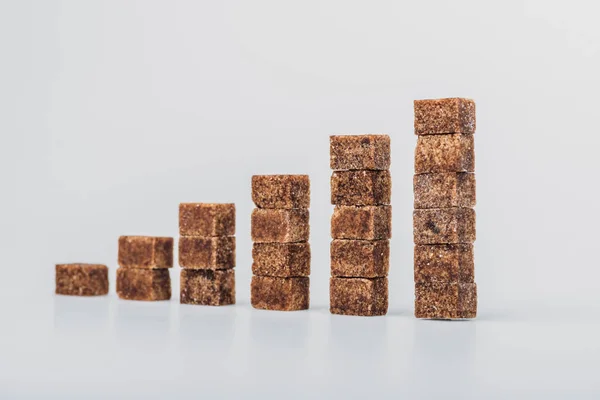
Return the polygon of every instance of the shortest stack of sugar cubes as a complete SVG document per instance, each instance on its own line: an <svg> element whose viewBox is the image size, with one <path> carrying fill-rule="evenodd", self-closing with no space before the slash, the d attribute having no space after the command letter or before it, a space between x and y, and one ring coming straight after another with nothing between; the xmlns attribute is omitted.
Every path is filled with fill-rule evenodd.
<svg viewBox="0 0 600 400"><path fill-rule="evenodd" d="M171 283L169 270L173 265L173 238L169 237L134 236L120 236L118 244L118 263L116 287L119 298L127 300L150 301L169 300L171 296Z"/></svg>
<svg viewBox="0 0 600 400"><path fill-rule="evenodd" d="M195 305L220 306L236 304L235 279L236 244L235 235L235 226L236 215L235 204L227 203L182 203L179 207L179 226L180 230L179 249L179 263L182 268L180 278L180 303Z"/></svg>
<svg viewBox="0 0 600 400"><path fill-rule="evenodd" d="M333 172L331 179L331 202L335 207L331 222L331 234L333 239L330 250L331 271L330 288L330 312L334 314L364 316L373 316L386 315L388 308L388 279L391 230L391 210L390 139L388 135L340 135L330 137L330 165Z"/></svg>
<svg viewBox="0 0 600 400"><path fill-rule="evenodd" d="M252 199L256 206L251 216L251 235L253 243L252 255L253 259L252 269L253 275L251 285L251 303L254 308L266 310L287 311L305 310L309 308L310 298L310 283L309 279L311 255L309 236L310 181L308 175L254 175L252 179Z"/></svg>
<svg viewBox="0 0 600 400"><path fill-rule="evenodd" d="M415 317L430 319L460 319L477 317L477 289L474 279L474 267L473 244L475 240L475 210L476 197L474 167L475 162L474 137L476 122L474 100L459 98L446 99L418 100L414 101L414 128L418 139L415 154L414 198L414 213L413 218L414 240Z"/></svg>

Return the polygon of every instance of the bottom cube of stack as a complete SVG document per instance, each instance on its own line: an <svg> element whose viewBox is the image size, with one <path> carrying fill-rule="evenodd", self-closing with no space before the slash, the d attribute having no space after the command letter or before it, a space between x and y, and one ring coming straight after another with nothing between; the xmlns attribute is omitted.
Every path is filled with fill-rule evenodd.
<svg viewBox="0 0 600 400"><path fill-rule="evenodd" d="M195 269L182 269L180 277L180 303L184 304L203 305L218 306L235 304L236 300L235 283L235 269L217 270Z"/></svg>
<svg viewBox="0 0 600 400"><path fill-rule="evenodd" d="M426 319L460 319L475 318L477 313L477 287L475 283L445 283L431 282L429 283L417 283L415 286L415 317Z"/></svg>
<svg viewBox="0 0 600 400"><path fill-rule="evenodd" d="M144 269L124 268L122 267L117 270L117 293L119 298L129 300L149 301L168 300L171 298L171 281L168 269Z"/></svg>
<svg viewBox="0 0 600 400"><path fill-rule="evenodd" d="M370 278L342 278L332 277L330 280L330 312L333 314L363 316L380 316L387 314L388 304L388 281L387 277L368 279Z"/></svg>
<svg viewBox="0 0 600 400"><path fill-rule="evenodd" d="M267 310L288 311L305 310L309 308L309 291L310 281L308 277L291 277L287 278L266 276L253 276L251 284L251 303L254 308Z"/></svg>

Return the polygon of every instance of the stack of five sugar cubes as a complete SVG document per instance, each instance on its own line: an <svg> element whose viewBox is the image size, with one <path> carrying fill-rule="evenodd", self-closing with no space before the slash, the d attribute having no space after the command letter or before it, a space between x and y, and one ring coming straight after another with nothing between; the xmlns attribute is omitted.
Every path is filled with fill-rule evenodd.
<svg viewBox="0 0 600 400"><path fill-rule="evenodd" d="M331 203L335 206L331 222L331 234L333 239L330 249L331 272L330 285L330 312L334 314L362 316L375 316L386 315L388 308L388 279L391 230L391 210L390 139L388 135L335 135L330 137L330 165L333 172L331 179Z"/></svg>
<svg viewBox="0 0 600 400"><path fill-rule="evenodd" d="M235 236L235 221L236 217L235 204L225 203L181 203L179 209L179 225L180 229L179 252L179 263L182 268L180 278L180 303L184 304L218 306L235 304L236 300L235 279L236 243Z"/></svg>
<svg viewBox="0 0 600 400"><path fill-rule="evenodd" d="M309 225L310 183L308 175L254 175L252 179L252 199L256 207L251 215L251 235L253 243L252 255L253 259L252 269L253 275L251 285L251 303L254 308L266 310L287 311L304 310L309 308L310 272L311 250L308 242L310 232Z"/></svg>
<svg viewBox="0 0 600 400"><path fill-rule="evenodd" d="M418 138L415 155L414 198L414 213L413 218L414 244L415 314L416 318L435 319L456 319L475 318L477 311L477 289L474 279L474 267L473 244L475 240L475 207L476 199L474 166L475 160L474 145L475 121L475 104L471 99L457 98L418 100L414 102L414 129Z"/></svg>

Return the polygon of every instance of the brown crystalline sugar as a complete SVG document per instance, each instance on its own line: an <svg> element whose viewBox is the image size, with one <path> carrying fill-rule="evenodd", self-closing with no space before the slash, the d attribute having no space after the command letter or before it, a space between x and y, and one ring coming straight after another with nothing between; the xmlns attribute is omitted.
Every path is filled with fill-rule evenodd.
<svg viewBox="0 0 600 400"><path fill-rule="evenodd" d="M475 103L472 99L458 98L443 98L445 99L414 100L414 127L416 135L431 135L456 133L469 134L474 134L476 129L476 116Z"/></svg>
<svg viewBox="0 0 600 400"><path fill-rule="evenodd" d="M415 317L427 319L454 319L475 318L477 313L477 287L475 283L435 283L416 283L415 288Z"/></svg>
<svg viewBox="0 0 600 400"><path fill-rule="evenodd" d="M440 244L463 243L473 243L476 238L475 211L469 208L442 208L440 209L424 209L414 210L413 215L414 244Z"/></svg>
<svg viewBox="0 0 600 400"><path fill-rule="evenodd" d="M253 258L252 271L255 275L282 277L298 277L310 275L310 265L311 257L310 244L305 242L298 243L254 243L252 253Z"/></svg>
<svg viewBox="0 0 600 400"><path fill-rule="evenodd" d="M363 316L380 316L387 314L388 304L388 281L387 277L370 279L364 278L344 278L332 277L330 280L330 312L333 314Z"/></svg>
<svg viewBox="0 0 600 400"><path fill-rule="evenodd" d="M391 175L389 171L385 170L381 171L369 170L353 170L351 171L334 171L331 177L331 203L335 205L379 205L390 204L391 198Z"/></svg>
<svg viewBox="0 0 600 400"><path fill-rule="evenodd" d="M255 208L252 214L251 221L251 237L254 242L277 242L281 243L288 242L300 242L309 240L309 211L306 209L263 209Z"/></svg>
<svg viewBox="0 0 600 400"><path fill-rule="evenodd" d="M452 173L419 174L414 176L414 209L435 208L462 207L466 208L475 206L476 202L476 192L475 175L472 173Z"/></svg>
<svg viewBox="0 0 600 400"><path fill-rule="evenodd" d="M391 238L391 206L387 205L385 206L364 206L360 207L348 206L336 206L331 220L331 234L333 239L353 239L372 240L387 239Z"/></svg>
<svg viewBox="0 0 600 400"><path fill-rule="evenodd" d="M386 170L390 168L390 137L387 135L370 135L336 135L330 136L330 166L332 170Z"/></svg>
<svg viewBox="0 0 600 400"><path fill-rule="evenodd" d="M331 271L331 275L335 277L363 277L368 278L383 277L387 276L389 268L389 240L377 240L373 241L361 240L346 240L336 239L331 242L330 251Z"/></svg>
<svg viewBox="0 0 600 400"><path fill-rule="evenodd" d="M236 300L235 281L235 272L233 269L223 270L200 270L182 269L180 276L180 303L185 304L219 306L235 304Z"/></svg>
<svg viewBox="0 0 600 400"><path fill-rule="evenodd" d="M451 172L474 172L475 160L473 135L452 134L448 135L437 135L419 136L417 142L415 154L415 173L419 174L428 173Z"/></svg>
<svg viewBox="0 0 600 400"><path fill-rule="evenodd" d="M252 276L251 287L251 303L253 307L257 309L283 311L287 311L304 310L309 308L309 277L295 277L285 278L279 277L257 276Z"/></svg>
<svg viewBox="0 0 600 400"><path fill-rule="evenodd" d="M179 207L179 224L181 236L201 236L206 237L229 236L235 235L235 220L236 216L235 209L235 204L225 203L182 203Z"/></svg>
<svg viewBox="0 0 600 400"><path fill-rule="evenodd" d="M118 265L124 268L141 268L150 269L171 268L173 265L173 238L167 237L131 236L122 236L119 238L118 251Z"/></svg>
<svg viewBox="0 0 600 400"><path fill-rule="evenodd" d="M418 283L423 282L457 282L474 283L474 267L473 244L440 244L438 245L416 245L414 249L414 281Z"/></svg>
<svg viewBox="0 0 600 400"><path fill-rule="evenodd" d="M252 200L258 208L286 209L299 208L308 208L310 205L310 181L308 175L256 175L252 177Z"/></svg>
<svg viewBox="0 0 600 400"><path fill-rule="evenodd" d="M59 264L55 266L55 293L61 295L88 296L107 295L109 289L108 276L108 269L105 265L93 264Z"/></svg>
<svg viewBox="0 0 600 400"><path fill-rule="evenodd" d="M235 237L209 237L181 236L179 242L179 263L182 268L203 269L229 269L235 267L236 253L236 241Z"/></svg>
<svg viewBox="0 0 600 400"><path fill-rule="evenodd" d="M149 301L168 300L171 298L171 283L168 269L146 269L124 268L119 268L117 271L117 293L119 298L127 300Z"/></svg>

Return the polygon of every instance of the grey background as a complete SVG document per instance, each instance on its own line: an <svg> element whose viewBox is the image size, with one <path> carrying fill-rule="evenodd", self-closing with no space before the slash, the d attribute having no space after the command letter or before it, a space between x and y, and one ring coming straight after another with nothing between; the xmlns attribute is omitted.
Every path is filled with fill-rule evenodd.
<svg viewBox="0 0 600 400"><path fill-rule="evenodd" d="M5 1L0 1L0 172L2 176L0 247L3 265L0 280L0 393L5 397L183 397L187 396L228 397L352 397L362 395L426 397L437 394L460 398L542 394L547 398L598 396L600 301L598 258L598 95L600 88L600 29L596 2L510 1L506 2L282 1ZM476 166L478 185L476 266L481 317L472 322L453 324L413 320L412 243L413 99L466 96L477 101ZM328 136L335 133L388 133L392 137L393 228L389 316L375 319L333 317L328 314L329 185ZM237 306L219 309L178 305L178 267L171 271L174 290L171 303L145 304L118 301L113 291L118 235L127 234L178 236L177 203L191 201L237 203ZM293 314L256 312L249 305L251 246L249 228L251 174L306 173L312 178L311 239L312 248L311 311ZM53 297L55 262L103 262L110 266L111 296L98 300Z"/></svg>

